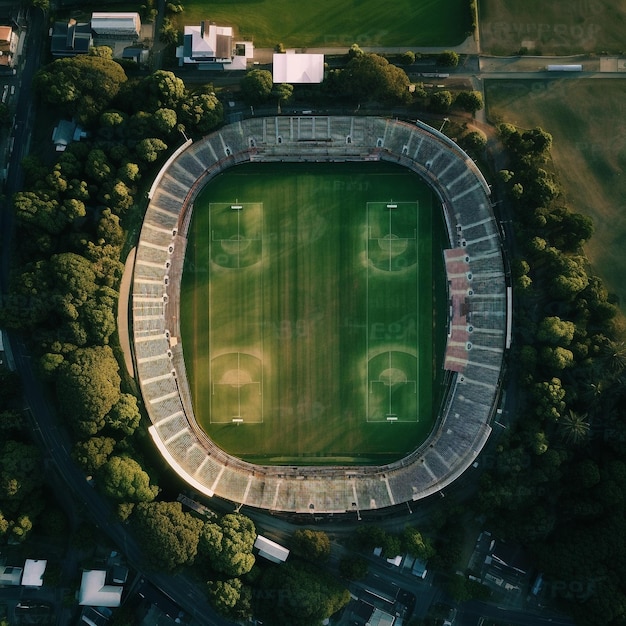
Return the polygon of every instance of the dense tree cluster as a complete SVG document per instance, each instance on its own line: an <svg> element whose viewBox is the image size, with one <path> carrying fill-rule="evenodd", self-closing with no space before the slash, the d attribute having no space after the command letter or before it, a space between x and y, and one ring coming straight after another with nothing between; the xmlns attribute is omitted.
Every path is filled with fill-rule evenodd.
<svg viewBox="0 0 626 626"><path fill-rule="evenodd" d="M291 544L291 549L294 554L302 558L320 562L326 561L330 555L330 541L328 536L325 532L306 529L302 529L294 532Z"/></svg>
<svg viewBox="0 0 626 626"><path fill-rule="evenodd" d="M37 447L30 442L23 413L20 409L21 391L19 380L15 374L0 366L0 546L6 542L21 542L26 539L35 522L42 512L46 504L43 491L43 476L41 455Z"/></svg>
<svg viewBox="0 0 626 626"><path fill-rule="evenodd" d="M617 308L599 279L592 274L582 248L593 232L592 220L569 209L561 199L558 183L550 170L551 136L540 128L523 131L505 123L499 127L500 137L508 149L510 164L499 175L513 205L519 255L511 269L517 295L516 359L520 391L519 417L510 434L501 441L489 472L484 473L479 506L499 536L520 541L535 556L537 567L544 572L557 597L562 596L580 624L618 624L626 614L626 592L620 582L626 555L621 537L626 533L626 461L623 444L626 439L626 416L621 375L626 365L626 356L615 320ZM587 593L570 593L577 583Z"/></svg>
<svg viewBox="0 0 626 626"><path fill-rule="evenodd" d="M113 59L109 48L94 48L90 54L57 60L39 71L33 84L41 102L64 116L73 116L88 132L88 137L70 144L52 163L43 163L35 154L24 159L25 188L13 197L18 246L15 250L10 287L0 311L0 325L27 336L38 367L58 399L59 412L76 436L74 457L102 490L118 504L120 514L127 517L136 503L151 502L159 491L147 472L132 438L142 419L137 398L124 386L115 351L116 312L128 224L137 223L144 200L139 194L143 177L148 177L169 149L183 142L182 130L189 134L206 133L222 121L222 106L209 86L191 94L172 72L159 71L139 79L128 80L123 68ZM33 493L32 480L41 473L29 465L32 476L26 483L21 477L19 464L0 471L0 480L14 503L9 507L0 506L7 528L22 528L21 537L28 531L27 518L33 507L12 506ZM8 433L2 444L8 447L14 415L8 412L0 427ZM30 448L23 448L21 464L40 463ZM5 459L13 458L12 448L7 447ZM28 515L17 518L18 511Z"/></svg>
<svg viewBox="0 0 626 626"><path fill-rule="evenodd" d="M277 566L267 567L259 583L259 592L256 598L256 613L264 618L265 623L277 626L288 624L292 626L316 626L339 610L350 601L349 591L327 575L320 572L312 566L296 561Z"/></svg>

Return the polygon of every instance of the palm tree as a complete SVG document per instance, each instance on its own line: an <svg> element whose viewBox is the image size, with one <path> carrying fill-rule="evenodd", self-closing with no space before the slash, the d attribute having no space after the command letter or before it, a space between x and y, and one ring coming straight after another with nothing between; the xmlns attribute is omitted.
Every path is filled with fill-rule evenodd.
<svg viewBox="0 0 626 626"><path fill-rule="evenodd" d="M559 426L561 431L561 435L566 443L573 445L578 445L585 441L589 434L590 426L587 413L579 414L570 409L559 419Z"/></svg>
<svg viewBox="0 0 626 626"><path fill-rule="evenodd" d="M608 372L617 375L621 374L626 368L626 342L622 341L616 342L608 342L602 346L602 356L607 368Z"/></svg>

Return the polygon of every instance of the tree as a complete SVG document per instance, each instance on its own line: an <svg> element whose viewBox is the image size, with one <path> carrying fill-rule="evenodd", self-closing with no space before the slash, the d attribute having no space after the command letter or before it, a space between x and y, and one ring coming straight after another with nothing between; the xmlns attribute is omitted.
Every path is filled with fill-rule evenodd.
<svg viewBox="0 0 626 626"><path fill-rule="evenodd" d="M346 557L341 559L339 565L339 571L341 576L349 580L362 580L367 576L368 568L368 563L366 559L356 556L358 557Z"/></svg>
<svg viewBox="0 0 626 626"><path fill-rule="evenodd" d="M157 70L143 79L140 84L138 91L142 95L140 106L141 110L153 113L162 108L177 110L179 105L183 102L186 94L184 82L172 72L163 70Z"/></svg>
<svg viewBox="0 0 626 626"><path fill-rule="evenodd" d="M460 142L464 149L479 153L484 150L487 144L487 137L483 131L475 130L463 135Z"/></svg>
<svg viewBox="0 0 626 626"><path fill-rule="evenodd" d="M85 174L93 181L99 184L112 178L114 171L105 153L102 149L92 149L87 156L85 167Z"/></svg>
<svg viewBox="0 0 626 626"><path fill-rule="evenodd" d="M223 118L223 106L214 93L207 94L195 94L186 99L181 105L179 111L179 116L180 120L184 125L186 131L193 133L206 134L222 122Z"/></svg>
<svg viewBox="0 0 626 626"><path fill-rule="evenodd" d="M387 59L379 55L371 53L366 53L352 57L340 75L340 87L343 95L357 102L371 100L390 103L407 103L410 98L408 77L403 69L389 63Z"/></svg>
<svg viewBox="0 0 626 626"><path fill-rule="evenodd" d="M386 538L387 534L385 530L378 526L374 525L363 525L358 527L354 536L354 541L358 550L370 551L377 547L381 547Z"/></svg>
<svg viewBox="0 0 626 626"><path fill-rule="evenodd" d="M560 346L553 347L549 346L544 346L541 350L540 355L542 364L548 371L555 370L559 371L572 366L574 363L574 356L571 350L569 350Z"/></svg>
<svg viewBox="0 0 626 626"><path fill-rule="evenodd" d="M558 421L565 407L565 391L562 386L560 378L554 377L551 380L535 383L533 390L533 395L536 402L535 411L538 416L555 421Z"/></svg>
<svg viewBox="0 0 626 626"><path fill-rule="evenodd" d="M247 72L240 82L240 87L243 99L250 104L259 104L268 100L272 92L273 86L273 81L271 72L257 69Z"/></svg>
<svg viewBox="0 0 626 626"><path fill-rule="evenodd" d="M184 565L189 565L193 563L197 554L198 542L203 522L190 514L183 512L181 502L140 502L135 508L131 517L137 529L138 536L146 548L146 552L157 567L170 571Z"/></svg>
<svg viewBox="0 0 626 626"><path fill-rule="evenodd" d="M211 581L207 582L209 600L216 610L223 615L240 621L249 619L252 615L251 604L251 589L243 584L239 578L225 580Z"/></svg>
<svg viewBox="0 0 626 626"><path fill-rule="evenodd" d="M273 88L273 95L277 98L279 107L283 104L290 100L293 96L293 85L286 83L282 83L277 85Z"/></svg>
<svg viewBox="0 0 626 626"><path fill-rule="evenodd" d="M15 541L21 543L25 541L33 527L32 521L29 515L24 514L19 516L15 522L11 525L10 530L11 538Z"/></svg>
<svg viewBox="0 0 626 626"><path fill-rule="evenodd" d="M447 50L438 54L436 60L437 64L444 67L457 67L459 60L459 55L453 51Z"/></svg>
<svg viewBox="0 0 626 626"><path fill-rule="evenodd" d="M359 45L355 43L350 46L350 47L347 54L348 54L348 59L351 59L362 56L364 53L362 49L358 46Z"/></svg>
<svg viewBox="0 0 626 626"><path fill-rule="evenodd" d="M447 112L452 104L453 97L450 91L445 90L436 92L431 96L430 101L430 107L433 111L441 113Z"/></svg>
<svg viewBox="0 0 626 626"><path fill-rule="evenodd" d="M460 91L455 98L455 105L460 107L464 110L473 114L473 113L484 108L482 93L478 91Z"/></svg>
<svg viewBox="0 0 626 626"><path fill-rule="evenodd" d="M403 530L403 539L404 549L412 556L425 562L434 555L435 551L429 540L424 538L420 532L415 528L408 526Z"/></svg>
<svg viewBox="0 0 626 626"><path fill-rule="evenodd" d="M291 539L291 548L294 554L303 558L321 562L326 561L330 555L330 541L328 535L323 531L318 531L306 529L300 529L295 531Z"/></svg>
<svg viewBox="0 0 626 626"><path fill-rule="evenodd" d="M136 397L127 393L123 393L118 400L109 413L106 418L106 423L112 428L127 436L132 435L139 425L141 416L139 410Z"/></svg>
<svg viewBox="0 0 626 626"><path fill-rule="evenodd" d="M207 556L213 569L229 576L240 576L250 571L254 564L255 558L252 552L253 545L256 538L256 531L252 520L240 514L227 514L222 517L218 523L210 522L205 523L200 536L200 551Z"/></svg>
<svg viewBox="0 0 626 626"><path fill-rule="evenodd" d="M78 55L73 57L59 59L38 71L33 80L33 86L44 102L63 109L65 114L74 115L82 123L89 123L108 107L109 102L118 94L121 85L128 79L120 65L114 61L100 56Z"/></svg>
<svg viewBox="0 0 626 626"><path fill-rule="evenodd" d="M260 592L257 601L257 611L270 625L283 626L287 623L291 626L312 626L318 624L335 613L350 601L350 593L330 577L306 564L288 562L278 567L268 567L260 581Z"/></svg>
<svg viewBox="0 0 626 626"><path fill-rule="evenodd" d="M557 316L549 316L544 318L540 323L537 332L537 337L538 341L552 345L566 347L570 345L573 339L576 328L575 324L570 321L563 320Z"/></svg>
<svg viewBox="0 0 626 626"><path fill-rule="evenodd" d="M99 474L101 478L104 493L115 500L129 502L150 502L155 498L159 490L157 486L151 485L149 476L141 467L138 462L129 457L113 456L101 467Z"/></svg>
<svg viewBox="0 0 626 626"><path fill-rule="evenodd" d="M3 504L3 510L13 512L17 511L34 496L35 491L42 485L41 456L36 446L9 439L0 444L0 500Z"/></svg>
<svg viewBox="0 0 626 626"><path fill-rule="evenodd" d="M69 418L79 436L93 436L105 425L105 417L120 398L120 381L117 362L110 347L105 345L85 348L79 348L67 356L57 371L56 389L61 411Z"/></svg>
<svg viewBox="0 0 626 626"><path fill-rule="evenodd" d="M167 137L176 128L177 122L177 112L169 108L158 108L152 116L152 121L154 129L160 136Z"/></svg>
<svg viewBox="0 0 626 626"><path fill-rule="evenodd" d="M107 461L115 447L115 440L110 437L99 436L97 437L92 437L85 441L77 442L73 450L72 456L82 468L86 474L91 475L97 472Z"/></svg>
<svg viewBox="0 0 626 626"><path fill-rule="evenodd" d="M159 33L159 41L167 45L175 45L178 41L178 30L174 23L167 17L163 17L162 24Z"/></svg>
<svg viewBox="0 0 626 626"><path fill-rule="evenodd" d="M563 438L566 443L573 445L579 445L585 441L589 434L590 427L587 414L581 414L577 413L570 408L561 418L559 422L559 427Z"/></svg>
<svg viewBox="0 0 626 626"><path fill-rule="evenodd" d="M151 163L157 160L160 154L167 149L167 145L161 140L157 138L146 138L140 141L139 141L135 148L137 156L146 163Z"/></svg>
<svg viewBox="0 0 626 626"><path fill-rule="evenodd" d="M46 190L42 189L34 191L25 191L17 192L13 198L13 204L15 211L15 215L19 225L31 229L31 233L36 229L40 229L50 234L55 235L61 232L66 225L65 219L58 219L62 216L59 210L58 194L52 190Z"/></svg>
<svg viewBox="0 0 626 626"><path fill-rule="evenodd" d="M402 54L401 59L402 64L405 65L411 65L415 63L416 57L415 53L411 51L406 51L406 52Z"/></svg>

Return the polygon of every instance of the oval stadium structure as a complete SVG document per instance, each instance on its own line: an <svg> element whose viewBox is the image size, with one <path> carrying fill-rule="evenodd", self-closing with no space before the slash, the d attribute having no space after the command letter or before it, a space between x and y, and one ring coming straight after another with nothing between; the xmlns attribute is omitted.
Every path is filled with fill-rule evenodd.
<svg viewBox="0 0 626 626"><path fill-rule="evenodd" d="M327 514L379 509L418 500L440 491L470 467L488 439L499 398L500 375L510 324L501 240L490 202L490 189L474 162L449 138L419 121L414 124L374 117L306 116L254 118L228 125L201 140L184 144L165 163L152 187L135 258L132 293L132 335L135 367L151 424L149 430L156 446L175 472L195 490L207 496L217 496L242 505L281 512ZM448 286L449 314L444 368L448 371L446 394L433 430L425 442L402 460L382 466L266 466L247 463L222 451L195 422L179 330L179 297L186 243L195 198L210 179L231 166L247 162L332 162L381 160L399 164L420 175L433 188L441 204L450 244L444 253Z"/></svg>

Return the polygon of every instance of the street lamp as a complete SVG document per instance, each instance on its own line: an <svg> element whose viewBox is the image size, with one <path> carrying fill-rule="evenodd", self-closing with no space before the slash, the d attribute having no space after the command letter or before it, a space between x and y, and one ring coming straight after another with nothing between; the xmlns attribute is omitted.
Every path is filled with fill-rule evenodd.
<svg viewBox="0 0 626 626"><path fill-rule="evenodd" d="M446 123L449 122L449 118L445 117L444 119L443 117L443 122L439 130L440 130L441 133Z"/></svg>

